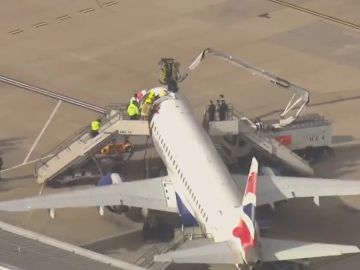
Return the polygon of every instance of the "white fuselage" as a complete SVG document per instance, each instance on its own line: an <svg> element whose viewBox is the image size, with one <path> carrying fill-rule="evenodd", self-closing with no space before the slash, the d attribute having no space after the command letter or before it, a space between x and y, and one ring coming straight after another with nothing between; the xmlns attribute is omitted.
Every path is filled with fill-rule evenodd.
<svg viewBox="0 0 360 270"><path fill-rule="evenodd" d="M242 193L238 190L227 168L219 156L210 139L204 130L196 121L193 113L185 97L180 94L171 94L173 98L162 101L158 112L154 114L150 125L152 137L156 148L167 168L169 174L173 180L175 189L182 201L188 209L194 216L202 227L213 237L216 242L233 239L232 230L239 224L240 218L240 209L242 197Z"/></svg>

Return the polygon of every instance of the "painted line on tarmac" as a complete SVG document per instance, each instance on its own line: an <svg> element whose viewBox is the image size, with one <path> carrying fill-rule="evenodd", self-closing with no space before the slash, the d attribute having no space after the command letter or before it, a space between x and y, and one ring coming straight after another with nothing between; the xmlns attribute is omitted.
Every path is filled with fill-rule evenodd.
<svg viewBox="0 0 360 270"><path fill-rule="evenodd" d="M59 100L49 117L47 121L40 132L38 136L31 147L28 153L23 162L24 165L28 160L30 156L40 140L42 136L52 120L55 115L55 114L59 108L62 102L63 101Z"/></svg>
<svg viewBox="0 0 360 270"><path fill-rule="evenodd" d="M44 159L54 156L54 154L49 154L49 155L29 161L27 163L23 163L16 165L12 166L12 167L1 170L0 173L8 171L24 166L34 163L42 159Z"/></svg>
<svg viewBox="0 0 360 270"><path fill-rule="evenodd" d="M329 21L335 22L335 23L350 27L350 28L359 29L360 29L360 25L352 22L348 21L335 17L322 13L293 4L289 3L285 1L279 0L268 0L268 1L284 6L300 11L304 13L310 14L314 16L322 18Z"/></svg>

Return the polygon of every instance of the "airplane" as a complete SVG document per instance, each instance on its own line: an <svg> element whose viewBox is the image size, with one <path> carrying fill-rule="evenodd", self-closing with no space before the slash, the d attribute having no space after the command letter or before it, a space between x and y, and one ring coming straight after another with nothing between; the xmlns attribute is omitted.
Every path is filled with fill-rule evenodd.
<svg viewBox="0 0 360 270"><path fill-rule="evenodd" d="M155 261L163 261L179 263L232 264L242 269L256 267L266 262L295 260L360 252L357 246L305 242L301 241L272 239L261 236L255 217L256 207L294 198L313 197L315 203L319 205L319 197L327 196L360 195L360 181L276 176L270 169L264 170L264 175L258 175L258 161L253 157L248 176L231 174L218 153L208 135L196 120L194 114L188 101L177 86L177 85L160 86L169 93L156 101L154 113L149 121L150 135L155 147L167 169L167 175L159 177L128 182L123 182L119 174L114 173L103 176L99 182L99 186L47 195L0 202L0 210L14 212L41 209L50 210L50 216L54 219L54 210L60 208L89 207L98 207L102 215L106 206L133 207L143 209L145 217L153 211L158 211L179 214L183 226L200 226L207 237L203 239L193 239L187 248L173 251L155 256Z"/></svg>

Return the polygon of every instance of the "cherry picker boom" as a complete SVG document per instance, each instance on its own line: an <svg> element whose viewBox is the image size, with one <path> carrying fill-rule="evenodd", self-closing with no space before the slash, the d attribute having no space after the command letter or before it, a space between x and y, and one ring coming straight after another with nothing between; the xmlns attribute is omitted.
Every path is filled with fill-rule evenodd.
<svg viewBox="0 0 360 270"><path fill-rule="evenodd" d="M280 128L288 125L292 123L302 115L306 107L310 100L309 97L309 91L302 87L294 84L286 80L279 77L273 75L264 70L246 62L238 59L232 56L216 50L208 48L203 50L199 56L192 62L188 68L188 72L183 76L183 80L184 79L189 76L191 72L197 68L200 65L207 55L213 56L217 58L228 62L247 71L253 75L259 76L282 88L286 89L293 92L292 97L280 115L279 123L273 123L272 127L276 128ZM300 106L299 107L294 115L288 115L296 106Z"/></svg>

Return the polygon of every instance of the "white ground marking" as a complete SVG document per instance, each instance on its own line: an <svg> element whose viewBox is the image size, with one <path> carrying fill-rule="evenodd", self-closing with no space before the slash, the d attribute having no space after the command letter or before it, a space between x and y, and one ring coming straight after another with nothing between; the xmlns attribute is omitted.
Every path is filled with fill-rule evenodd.
<svg viewBox="0 0 360 270"><path fill-rule="evenodd" d="M23 162L24 165L28 160L31 154L37 145L41 138L43 134L52 120L60 106L62 101L60 100L59 100L49 117L47 121L34 142L29 151Z"/></svg>
<svg viewBox="0 0 360 270"><path fill-rule="evenodd" d="M36 162L40 160L41 159L45 159L49 157L53 156L53 154L49 154L49 155L29 161L25 163L20 163L22 164L15 165L9 168L4 169L0 171L1 172L9 171L17 168L31 164Z"/></svg>

